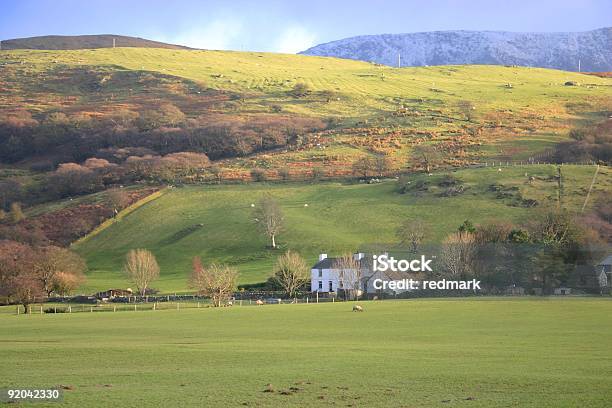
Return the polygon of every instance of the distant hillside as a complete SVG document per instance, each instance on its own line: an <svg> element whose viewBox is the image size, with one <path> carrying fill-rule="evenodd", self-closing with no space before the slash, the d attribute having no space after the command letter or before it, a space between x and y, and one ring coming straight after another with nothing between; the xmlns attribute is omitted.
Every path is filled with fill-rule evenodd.
<svg viewBox="0 0 612 408"><path fill-rule="evenodd" d="M112 48L114 38L116 47L162 48L169 49L191 49L188 47L160 42L134 37L106 34L101 35L59 36L55 35L3 40L2 41L2 49L8 50L19 49L60 50L107 48Z"/></svg>
<svg viewBox="0 0 612 408"><path fill-rule="evenodd" d="M401 54L401 66L484 64L529 66L560 69L570 71L578 71L578 61L581 60L581 71L612 71L612 27L585 32L571 33L523 33L484 31L443 31L418 33L373 35L353 37L315 46L301 53L307 55L336 57L373 62L393 66L398 65L398 54Z"/></svg>

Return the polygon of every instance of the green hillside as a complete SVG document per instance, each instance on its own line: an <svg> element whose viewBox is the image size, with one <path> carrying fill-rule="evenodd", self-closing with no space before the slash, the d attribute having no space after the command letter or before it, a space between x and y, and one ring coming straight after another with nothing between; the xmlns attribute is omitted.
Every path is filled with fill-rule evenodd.
<svg viewBox="0 0 612 408"><path fill-rule="evenodd" d="M122 260L129 249L142 247L153 251L161 265L161 279L153 285L164 292L186 291L192 256L200 255L205 262L225 262L236 266L241 273L240 284L262 282L270 275L274 260L279 252L266 249L266 239L258 233L252 219L252 205L268 192L275 196L285 213L287 231L278 237L281 248L297 250L313 263L318 253L324 252L333 255L356 250L365 244L395 244L395 228L402 220L421 219L430 226L429 241L437 242L467 219L477 223L496 220L523 222L538 209L522 207L513 197L500 199L489 187L495 183L509 189L517 187L522 199L536 199L539 207L555 204L557 195L554 166L526 166L464 170L453 173L466 187L464 193L453 197L443 197L437 183L444 175L414 176L412 180L426 179L433 187L418 197L410 193L398 194L396 181L388 181L378 184L350 184L332 183L310 184L264 184L213 186L194 186L171 189L160 198L148 203L100 233L74 246L75 250L87 259L90 270L84 291L129 285L121 271ZM564 166L564 206L577 212L581 207L594 171L593 166ZM592 198L596 198L612 189L612 173L604 167L599 174ZM530 185L526 181L532 176L536 178Z"/></svg>
<svg viewBox="0 0 612 408"><path fill-rule="evenodd" d="M364 155L387 155L396 169L410 165L411 148L422 143L436 143L443 152L448 165L494 158L524 160L551 149L559 142L567 140L570 129L606 120L612 108L612 79L548 69L496 66L455 66L396 68L349 60L271 53L143 48L104 48L60 51L18 50L0 52L0 119L9 118L8 123L31 123L30 113L42 128L49 120L57 122L56 112L65 113L64 124L75 134L93 122L123 123L134 115L147 118L164 104L172 104L185 114L183 129L219 124L240 123L257 134L268 121L277 123L292 120L319 120L327 123L327 131L311 134L309 142L297 151L274 150L253 154L254 145L247 154L231 153L223 166L237 171L259 166L272 169L288 166L307 174L312 165L319 165L331 174L345 174L356 159ZM68 137L65 150L57 151L48 140L38 154L49 154L54 162L73 145ZM6 141L5 149L15 149L18 162L25 158L17 141ZM306 85L306 92L298 96L292 91L297 84ZM21 149L36 149L38 145L30 143ZM291 133L284 128L274 131Z"/></svg>
<svg viewBox="0 0 612 408"><path fill-rule="evenodd" d="M0 57L5 69L10 68L10 64L19 63L22 75L41 73L50 74L59 67L64 70L74 67L103 67L114 70L157 72L194 81L211 88L251 93L254 97L252 109L288 99L285 93L298 82L306 83L315 91L335 91L339 93L340 103L303 100L293 101L288 108L291 112L318 115L342 115L352 117L376 114L389 109L395 110L399 104L406 103L421 104L434 106L463 99L474 100L482 110L495 109L516 109L534 112L538 109L547 108L538 114L545 115L552 110L564 114L566 103L588 98L609 97L612 80L569 72L535 68L491 66L454 66L405 68L399 69L350 60L297 55L247 52L195 50L174 50L135 48L47 51L19 50L1 52ZM589 86L563 86L566 80ZM104 87L113 88L112 79Z"/></svg>

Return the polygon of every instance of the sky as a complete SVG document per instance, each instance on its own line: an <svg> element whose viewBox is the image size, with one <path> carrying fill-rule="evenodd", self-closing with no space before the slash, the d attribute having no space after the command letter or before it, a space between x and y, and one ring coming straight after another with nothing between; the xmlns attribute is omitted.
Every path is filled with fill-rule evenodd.
<svg viewBox="0 0 612 408"><path fill-rule="evenodd" d="M358 35L446 30L488 30L549 32L560 31L582 31L612 26L612 0L531 0L527 1L465 0L351 0L307 0L262 0L256 1L234 0L227 1L205 0L0 0L0 39L5 39L45 35L113 34L134 36L200 48L263 51L295 53L321 43Z"/></svg>

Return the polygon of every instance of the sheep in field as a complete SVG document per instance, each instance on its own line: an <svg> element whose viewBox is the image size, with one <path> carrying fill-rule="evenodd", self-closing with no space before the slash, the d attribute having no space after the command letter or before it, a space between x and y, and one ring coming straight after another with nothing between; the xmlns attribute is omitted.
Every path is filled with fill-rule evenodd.
<svg viewBox="0 0 612 408"><path fill-rule="evenodd" d="M362 306L358 305L354 305L352 309L353 312L363 312L363 310Z"/></svg>

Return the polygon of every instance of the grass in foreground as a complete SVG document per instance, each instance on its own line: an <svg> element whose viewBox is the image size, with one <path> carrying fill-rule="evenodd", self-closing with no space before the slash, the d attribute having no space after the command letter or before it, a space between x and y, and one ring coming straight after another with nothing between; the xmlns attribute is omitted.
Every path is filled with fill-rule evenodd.
<svg viewBox="0 0 612 408"><path fill-rule="evenodd" d="M612 302L608 299L459 299L367 302L364 313L351 313L351 303L293 305L173 311L56 315L11 316L0 313L0 351L2 386L31 387L70 385L75 389L65 392L64 406L160 406L228 406L276 407L281 406L462 407L517 406L528 407L606 407L612 398L609 379L612 374ZM263 392L270 383L275 392Z"/></svg>

